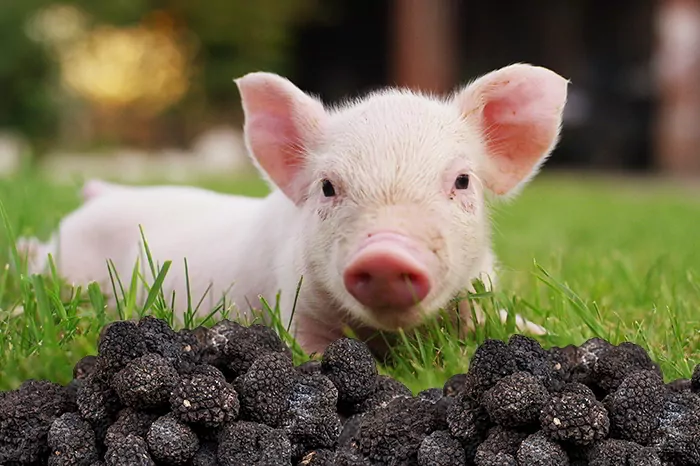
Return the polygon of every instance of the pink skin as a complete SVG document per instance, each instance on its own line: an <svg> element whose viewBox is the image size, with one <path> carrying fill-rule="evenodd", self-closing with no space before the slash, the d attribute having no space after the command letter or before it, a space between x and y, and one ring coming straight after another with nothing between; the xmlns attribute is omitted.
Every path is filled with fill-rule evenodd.
<svg viewBox="0 0 700 466"><path fill-rule="evenodd" d="M413 323L424 318L420 313L412 312L426 297L432 289L438 258L422 244L409 236L391 231L380 231L368 236L351 257L343 273L344 285L348 292L359 302L379 318L387 318L390 313L400 314L403 321ZM470 204L468 190L455 190L455 180L459 174L467 174L476 182L475 176L466 169L461 161L455 161L450 165L442 182L445 197L457 200L467 210L471 211L474 207Z"/></svg>
<svg viewBox="0 0 700 466"><path fill-rule="evenodd" d="M379 232L370 235L357 250L345 270L343 276L346 289L360 303L376 312L385 310L398 312L405 311L416 305L427 296L431 288L430 272L427 264L433 259L431 254L409 237L391 232Z"/></svg>

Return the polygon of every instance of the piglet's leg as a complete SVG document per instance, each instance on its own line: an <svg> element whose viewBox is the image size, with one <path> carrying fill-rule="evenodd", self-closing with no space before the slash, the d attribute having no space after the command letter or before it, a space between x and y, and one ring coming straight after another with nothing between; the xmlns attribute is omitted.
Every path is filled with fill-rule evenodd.
<svg viewBox="0 0 700 466"><path fill-rule="evenodd" d="M290 331L297 342L308 355L315 353L321 355L332 342L344 336L340 329L326 323L306 313L299 313L295 316L292 329Z"/></svg>
<svg viewBox="0 0 700 466"><path fill-rule="evenodd" d="M16 242L16 248L21 260L26 260L27 266L27 272L30 274L40 274L48 272L48 255L51 254L56 262L56 257L55 244L53 244L53 238L49 242L45 243L35 237L19 237Z"/></svg>
<svg viewBox="0 0 700 466"><path fill-rule="evenodd" d="M461 318L462 322L466 324L460 327L460 338L464 338L475 329L471 307L471 303L466 299L460 302L458 306L459 314ZM544 335L548 333L546 329L534 323L523 318L520 314L515 314L515 322L516 328L519 332L528 333L535 335ZM478 304L474 304L474 311L473 313L476 317L476 324L481 325L485 325L486 317L484 312ZM508 317L508 311L502 308L499 312L500 322L506 324Z"/></svg>
<svg viewBox="0 0 700 466"><path fill-rule="evenodd" d="M521 332L528 333L536 335L544 335L548 333L546 329L530 321L523 318L520 314L515 314L515 320L516 328ZM504 308L499 311L500 318L502 323L504 323L507 321L508 313Z"/></svg>

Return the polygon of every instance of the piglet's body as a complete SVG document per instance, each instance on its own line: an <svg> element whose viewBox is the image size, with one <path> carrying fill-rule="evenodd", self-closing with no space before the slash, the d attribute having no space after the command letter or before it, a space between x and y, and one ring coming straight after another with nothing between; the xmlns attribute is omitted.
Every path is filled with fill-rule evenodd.
<svg viewBox="0 0 700 466"><path fill-rule="evenodd" d="M391 331L420 325L478 278L495 281L486 199L514 195L535 173L557 143L568 82L547 69L519 64L488 73L443 100L398 89L381 91L331 110L278 75L254 72L237 80L245 114L245 139L253 160L274 189L264 200L226 195L189 187L129 187L94 181L84 187L85 204L64 219L49 245L30 240L20 245L35 254L34 271L43 270L47 251L57 259L60 273L74 284L96 280L104 286L110 282L105 260L112 259L122 280L128 280L137 256L141 255L139 225L143 227L151 251L157 261L174 261L163 288L168 297L174 290L178 314L187 308L184 264L187 260L193 306L209 290L200 312L208 312L224 294L242 312L259 305L259 295L272 302L280 291L283 316L289 322L299 278L304 277L291 328L306 351L321 351L348 325L360 329ZM520 329L542 330L518 318Z"/></svg>

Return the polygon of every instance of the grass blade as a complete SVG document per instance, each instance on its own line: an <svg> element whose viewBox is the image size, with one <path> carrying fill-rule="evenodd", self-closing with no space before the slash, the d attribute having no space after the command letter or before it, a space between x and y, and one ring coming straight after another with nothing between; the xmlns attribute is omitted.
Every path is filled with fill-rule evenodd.
<svg viewBox="0 0 700 466"><path fill-rule="evenodd" d="M166 276L171 264L171 261L166 261L161 269L158 273L153 284L150 288L148 295L144 304L142 308L142 315L144 315L153 305L158 298L162 291L162 286Z"/></svg>

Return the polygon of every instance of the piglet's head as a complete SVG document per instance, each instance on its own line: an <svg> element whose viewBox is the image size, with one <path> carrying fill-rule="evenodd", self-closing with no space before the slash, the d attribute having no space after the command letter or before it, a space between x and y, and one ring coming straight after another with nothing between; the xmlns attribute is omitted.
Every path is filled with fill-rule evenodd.
<svg viewBox="0 0 700 466"><path fill-rule="evenodd" d="M302 243L305 283L311 282L316 292L332 297L353 319L382 330L414 327L443 306L475 278L488 271L490 252L490 232L486 203L487 196L511 196L531 178L558 142L568 81L548 69L518 63L486 74L445 99L401 89L382 90L334 108L325 107L319 100L299 90L288 80L270 73L256 72L237 79L245 115L245 137L250 153L261 172L296 205L304 225Z"/></svg>

